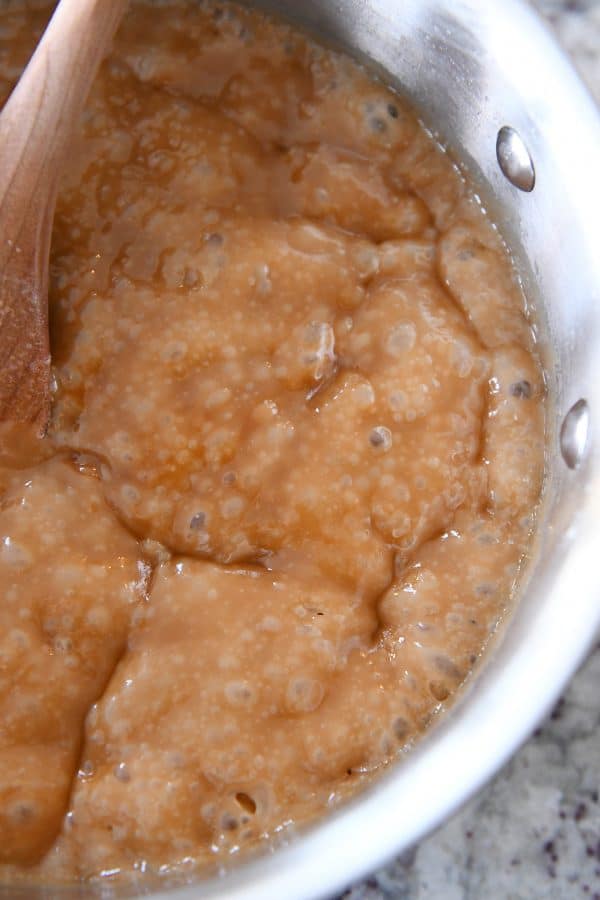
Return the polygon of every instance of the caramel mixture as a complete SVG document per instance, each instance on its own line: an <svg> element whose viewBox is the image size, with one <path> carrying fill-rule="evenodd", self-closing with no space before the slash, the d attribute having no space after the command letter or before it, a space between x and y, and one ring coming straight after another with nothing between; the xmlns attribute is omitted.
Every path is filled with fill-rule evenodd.
<svg viewBox="0 0 600 900"><path fill-rule="evenodd" d="M89 100L60 194L53 240L50 301L56 386L50 432L31 455L3 456L0 528L0 881L47 881L201 869L324 812L408 748L466 679L511 599L530 541L543 472L544 387L523 297L499 237L476 203L462 175L401 100L346 57L324 49L288 27L224 2L134 1ZM6 98L50 13L44 1L3 4L0 13L0 92Z"/></svg>

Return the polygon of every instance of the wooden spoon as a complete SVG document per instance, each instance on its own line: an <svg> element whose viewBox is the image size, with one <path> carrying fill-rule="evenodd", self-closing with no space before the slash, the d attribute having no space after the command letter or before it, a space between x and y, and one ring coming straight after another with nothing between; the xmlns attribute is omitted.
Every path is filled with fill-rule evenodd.
<svg viewBox="0 0 600 900"><path fill-rule="evenodd" d="M50 240L59 179L66 163L74 131L96 72L125 9L128 0L61 0L30 62L0 115L0 422L34 426L38 435L43 435L47 426L50 407L50 360L47 299Z"/></svg>

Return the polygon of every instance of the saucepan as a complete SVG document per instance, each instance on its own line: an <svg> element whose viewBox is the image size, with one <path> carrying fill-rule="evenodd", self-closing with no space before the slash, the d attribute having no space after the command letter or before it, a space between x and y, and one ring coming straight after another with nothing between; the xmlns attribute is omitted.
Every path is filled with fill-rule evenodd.
<svg viewBox="0 0 600 900"><path fill-rule="evenodd" d="M288 0L259 0L253 4L294 22L327 43L352 53L413 102L428 128L469 171L485 204L510 246L537 324L539 350L546 364L549 401L546 486L537 544L518 599L480 669L476 671L454 706L404 759L343 807L261 855L196 885L135 885L114 892L116 896L148 895L165 900L219 897L231 900L302 900L330 896L410 846L450 815L501 767L551 707L593 641L600 625L600 233L600 118L583 85L538 18L521 0ZM65 890L64 897L112 896L109 885ZM61 896L61 891L25 891L22 897Z"/></svg>

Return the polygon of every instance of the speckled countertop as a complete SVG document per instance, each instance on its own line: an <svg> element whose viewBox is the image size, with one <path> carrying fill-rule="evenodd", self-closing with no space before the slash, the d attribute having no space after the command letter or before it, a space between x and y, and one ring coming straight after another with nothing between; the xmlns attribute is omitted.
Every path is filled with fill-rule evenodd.
<svg viewBox="0 0 600 900"><path fill-rule="evenodd" d="M491 784L439 830L384 869L347 891L342 900L579 900L600 900L600 647L599 643L547 720ZM600 104L600 0L533 0L533 4L547 19Z"/></svg>

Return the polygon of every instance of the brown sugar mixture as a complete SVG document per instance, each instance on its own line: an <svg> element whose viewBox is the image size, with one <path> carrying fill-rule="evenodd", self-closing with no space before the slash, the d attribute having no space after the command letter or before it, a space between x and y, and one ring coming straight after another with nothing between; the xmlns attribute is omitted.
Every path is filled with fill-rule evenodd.
<svg viewBox="0 0 600 900"><path fill-rule="evenodd" d="M3 455L0 483L0 881L46 881L200 870L326 811L409 748L466 679L510 602L530 541L543 474L544 388L525 303L502 243L459 172L401 100L346 57L329 52L288 27L224 2L134 1L92 93L61 189L53 239L50 300L55 388L50 433L30 456ZM0 92L6 98L48 17L49 5L39 1L2 4L0 15Z"/></svg>

